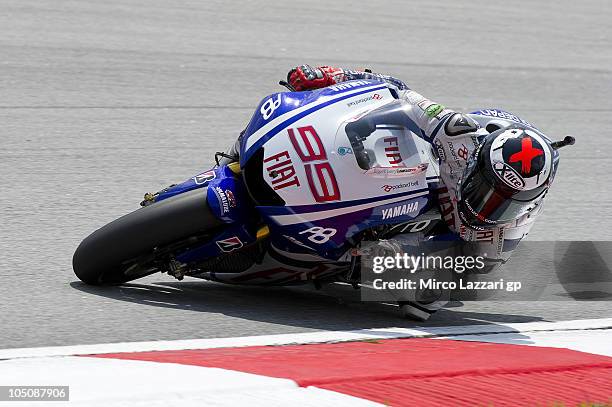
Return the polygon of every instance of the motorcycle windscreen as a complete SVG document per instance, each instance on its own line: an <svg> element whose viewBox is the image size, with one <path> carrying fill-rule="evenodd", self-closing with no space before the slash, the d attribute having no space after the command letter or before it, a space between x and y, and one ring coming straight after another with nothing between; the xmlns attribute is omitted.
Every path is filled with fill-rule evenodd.
<svg viewBox="0 0 612 407"><path fill-rule="evenodd" d="M418 148L409 132L421 133L420 129L413 126L411 121L404 110L405 106L401 102L397 101L370 111L355 120L349 122L345 127L346 136L350 142L350 146L336 145L337 150L340 155L353 154L357 163L362 170L370 170L374 168L392 168L418 166L422 161L418 153Z"/></svg>

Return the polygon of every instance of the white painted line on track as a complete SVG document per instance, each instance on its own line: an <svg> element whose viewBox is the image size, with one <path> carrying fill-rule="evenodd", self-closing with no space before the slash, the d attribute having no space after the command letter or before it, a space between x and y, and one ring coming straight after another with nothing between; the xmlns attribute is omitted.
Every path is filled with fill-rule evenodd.
<svg viewBox="0 0 612 407"><path fill-rule="evenodd" d="M30 348L17 348L0 350L0 359L4 359L79 355L130 352L178 350L279 345L353 341L375 339L386 339L420 337L444 337L472 335L526 333L548 331L576 331L585 330L612 329L612 317L603 319L593 319L551 322L538 322L476 325L432 327L398 328L381 328L350 331L328 331L288 334L223 338L198 339L163 341L133 342Z"/></svg>

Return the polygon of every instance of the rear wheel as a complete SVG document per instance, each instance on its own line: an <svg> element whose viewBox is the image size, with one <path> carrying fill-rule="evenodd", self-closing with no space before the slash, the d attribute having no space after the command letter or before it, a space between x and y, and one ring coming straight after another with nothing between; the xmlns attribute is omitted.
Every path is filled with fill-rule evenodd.
<svg viewBox="0 0 612 407"><path fill-rule="evenodd" d="M202 188L181 194L139 209L112 222L95 231L81 242L73 256L73 269L77 277L85 283L94 285L119 284L149 275L159 271L154 262L160 250L177 242L219 227L223 224L211 212L206 201L206 189Z"/></svg>

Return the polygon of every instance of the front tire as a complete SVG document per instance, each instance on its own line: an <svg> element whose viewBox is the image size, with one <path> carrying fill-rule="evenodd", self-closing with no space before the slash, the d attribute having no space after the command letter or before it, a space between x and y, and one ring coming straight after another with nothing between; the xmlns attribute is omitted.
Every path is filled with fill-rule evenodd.
<svg viewBox="0 0 612 407"><path fill-rule="evenodd" d="M84 239L75 251L73 258L73 269L79 280L92 285L111 285L124 283L160 271L154 267L141 266L135 261L150 254L153 259L155 249L215 228L223 224L211 212L206 201L206 187L181 194L139 209L107 224Z"/></svg>

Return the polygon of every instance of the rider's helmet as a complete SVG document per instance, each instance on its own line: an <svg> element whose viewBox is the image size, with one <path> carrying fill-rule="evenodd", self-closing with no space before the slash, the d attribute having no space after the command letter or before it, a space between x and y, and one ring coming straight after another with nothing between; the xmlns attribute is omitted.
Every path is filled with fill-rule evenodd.
<svg viewBox="0 0 612 407"><path fill-rule="evenodd" d="M479 230L510 223L536 208L545 195L554 178L558 163L558 154L549 140L535 131L519 125L513 125L493 132L486 136L470 158L458 187L458 210L460 218L466 226Z"/></svg>

